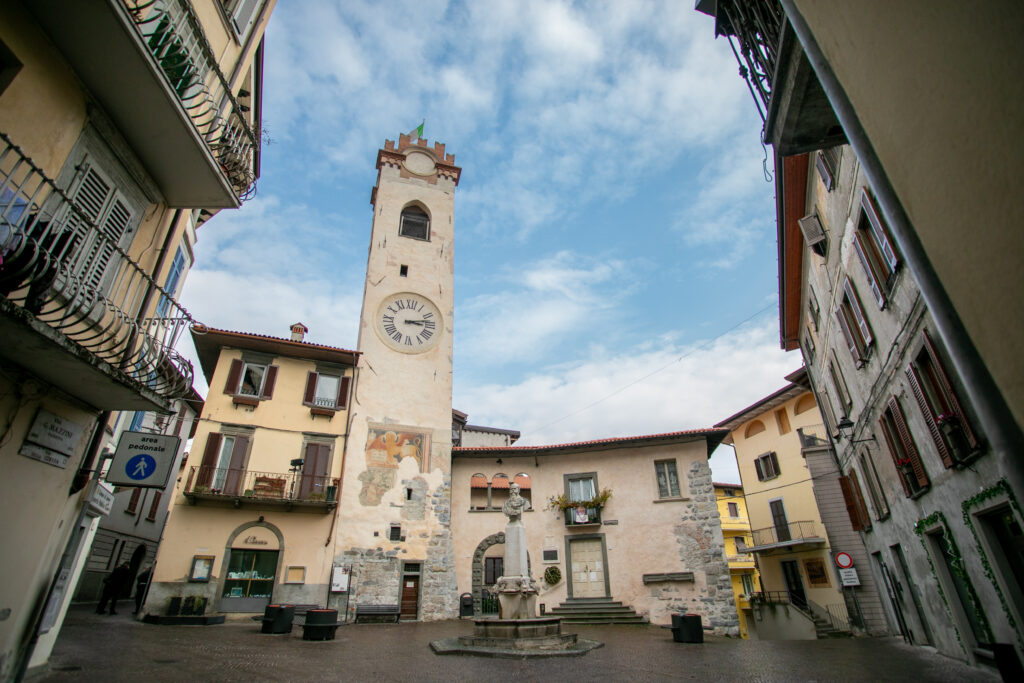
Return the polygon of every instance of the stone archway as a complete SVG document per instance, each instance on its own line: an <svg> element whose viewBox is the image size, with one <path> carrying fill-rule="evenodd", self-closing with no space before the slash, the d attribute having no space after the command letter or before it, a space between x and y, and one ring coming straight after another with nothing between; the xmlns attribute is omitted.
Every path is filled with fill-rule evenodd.
<svg viewBox="0 0 1024 683"><path fill-rule="evenodd" d="M488 549L493 545L505 543L505 532L498 532L487 537L479 543L472 557L472 592L474 611L474 616L480 616L482 612L482 594L484 574L484 557ZM532 573L529 553L527 553L528 572Z"/></svg>

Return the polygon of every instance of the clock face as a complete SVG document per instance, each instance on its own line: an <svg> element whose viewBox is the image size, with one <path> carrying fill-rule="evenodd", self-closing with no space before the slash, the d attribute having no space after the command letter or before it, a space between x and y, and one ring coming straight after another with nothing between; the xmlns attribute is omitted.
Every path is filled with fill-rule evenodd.
<svg viewBox="0 0 1024 683"><path fill-rule="evenodd" d="M440 312L431 301L420 295L406 292L389 296L380 304L374 324L378 334L387 345L396 350L406 353L418 353L426 351L434 347L440 338L443 326L443 322Z"/></svg>

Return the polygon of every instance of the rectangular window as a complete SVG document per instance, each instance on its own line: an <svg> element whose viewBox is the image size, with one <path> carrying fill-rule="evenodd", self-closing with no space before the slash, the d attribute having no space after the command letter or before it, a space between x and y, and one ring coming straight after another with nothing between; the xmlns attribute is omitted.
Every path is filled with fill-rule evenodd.
<svg viewBox="0 0 1024 683"><path fill-rule="evenodd" d="M593 477L589 476L575 478L570 478L568 484L569 491L568 494L570 500L575 502L588 501L596 497L596 485Z"/></svg>
<svg viewBox="0 0 1024 683"><path fill-rule="evenodd" d="M430 236L430 221L428 215L421 209L415 206L411 206L402 211L400 220L399 233L402 236L423 240L429 240Z"/></svg>
<svg viewBox="0 0 1024 683"><path fill-rule="evenodd" d="M768 452L757 457L754 462L757 477L761 481L772 479L780 475L780 471L777 456L775 452Z"/></svg>
<svg viewBox="0 0 1024 683"><path fill-rule="evenodd" d="M813 289L808 288L808 311L810 315L810 319L813 330L817 332L820 321L820 308L815 294Z"/></svg>
<svg viewBox="0 0 1024 683"><path fill-rule="evenodd" d="M863 474L866 481L869 494L875 511L876 519L881 520L888 518L890 513L886 498L876 471L873 460L864 452L859 455L860 465L860 469Z"/></svg>
<svg viewBox="0 0 1024 683"><path fill-rule="evenodd" d="M752 575L748 574L741 574L742 589L744 594L748 596L752 595L755 591L754 586L753 579Z"/></svg>
<svg viewBox="0 0 1024 683"><path fill-rule="evenodd" d="M839 306L836 310L837 319L848 348L858 368L862 367L870 355L870 350L873 340L871 329L851 281L847 278L843 285L843 292Z"/></svg>
<svg viewBox="0 0 1024 683"><path fill-rule="evenodd" d="M865 505L857 475L855 470L851 469L848 476L840 476L839 481L847 512L854 531L866 531L871 529L871 520Z"/></svg>
<svg viewBox="0 0 1024 683"><path fill-rule="evenodd" d="M275 387L278 368L276 365L271 365L264 361L234 359L231 363L223 393L262 400L267 400L271 398Z"/></svg>
<svg viewBox="0 0 1024 683"><path fill-rule="evenodd" d="M488 586L494 585L502 575L503 569L503 557L486 557L484 560L484 584Z"/></svg>
<svg viewBox="0 0 1024 683"><path fill-rule="evenodd" d="M959 401L930 336L926 330L923 335L923 346L906 371L909 382L942 462L948 468L965 461L980 451L980 444Z"/></svg>
<svg viewBox="0 0 1024 683"><path fill-rule="evenodd" d="M817 153L815 161L815 167L825 187L826 191L830 191L834 188L837 178L837 174L839 162L839 148L834 147L821 150Z"/></svg>
<svg viewBox="0 0 1024 683"><path fill-rule="evenodd" d="M160 506L160 501L162 497L162 491L155 491L149 509L146 520L152 522L156 521Z"/></svg>
<svg viewBox="0 0 1024 683"><path fill-rule="evenodd" d="M844 378L838 367L834 357L829 359L829 372L838 397L843 408L845 416L850 416L852 407L852 399Z"/></svg>
<svg viewBox="0 0 1024 683"><path fill-rule="evenodd" d="M401 541L401 526L396 524L391 524L389 531L389 541Z"/></svg>
<svg viewBox="0 0 1024 683"><path fill-rule="evenodd" d="M735 537L734 542L737 553L741 553L748 547L746 539L743 537Z"/></svg>
<svg viewBox="0 0 1024 683"><path fill-rule="evenodd" d="M680 496L680 490L675 460L655 461L656 475L660 498L671 498Z"/></svg>
<svg viewBox="0 0 1024 683"><path fill-rule="evenodd" d="M143 424L145 416L145 412L138 411L134 413L134 414L128 429L128 431L132 432L136 432L140 430Z"/></svg>
<svg viewBox="0 0 1024 683"><path fill-rule="evenodd" d="M897 398L892 396L880 420L880 426L906 495L910 497L915 497L926 491L930 483Z"/></svg>
<svg viewBox="0 0 1024 683"><path fill-rule="evenodd" d="M734 502L728 502L727 505L729 516L732 518L738 518L739 516L738 508L738 504Z"/></svg>
<svg viewBox="0 0 1024 683"><path fill-rule="evenodd" d="M239 387L238 393L242 395L253 396L259 396L262 388L267 369L265 365L250 363L245 363Z"/></svg>
<svg viewBox="0 0 1024 683"><path fill-rule="evenodd" d="M185 255L181 247L179 247L172 264L163 288L167 295L161 297L157 310L158 317L164 318L169 309L171 301L168 297L176 297L178 287L185 265Z"/></svg>
<svg viewBox="0 0 1024 683"><path fill-rule="evenodd" d="M899 256L885 224L882 220L874 201L865 187L861 195L861 210L854 239L854 246L868 281L874 297L880 308L884 308L888 296L891 292L899 262Z"/></svg>
<svg viewBox="0 0 1024 683"><path fill-rule="evenodd" d="M341 374L336 374L310 371L307 375L307 382L303 401L305 405L328 410L343 410L347 405L350 382L350 378Z"/></svg>
<svg viewBox="0 0 1024 683"><path fill-rule="evenodd" d="M240 40L244 41L257 18L259 14L258 10L262 4L260 0L222 0L222 3L230 18L233 27Z"/></svg>

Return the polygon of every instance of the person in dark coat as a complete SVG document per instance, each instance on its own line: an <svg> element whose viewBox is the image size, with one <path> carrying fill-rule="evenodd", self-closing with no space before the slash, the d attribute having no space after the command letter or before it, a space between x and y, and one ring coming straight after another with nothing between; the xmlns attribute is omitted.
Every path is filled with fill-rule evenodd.
<svg viewBox="0 0 1024 683"><path fill-rule="evenodd" d="M113 615L117 614L116 607L117 602L123 591L130 581L131 573L128 562L124 562L113 570L104 580L104 587L100 602L96 611L97 614L103 614L109 600L110 605L109 614Z"/></svg>
<svg viewBox="0 0 1024 683"><path fill-rule="evenodd" d="M147 565L143 569L136 578L135 607L133 614L137 614L141 611L142 603L146 593L152 572L152 567Z"/></svg>

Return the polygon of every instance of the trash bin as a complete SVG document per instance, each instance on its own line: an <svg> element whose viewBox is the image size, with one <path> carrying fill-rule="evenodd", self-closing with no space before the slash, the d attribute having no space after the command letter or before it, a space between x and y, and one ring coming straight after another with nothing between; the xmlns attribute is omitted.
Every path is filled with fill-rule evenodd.
<svg viewBox="0 0 1024 683"><path fill-rule="evenodd" d="M294 613L294 605L289 605L272 604L266 606L262 624L261 632L265 634L282 634L291 633L293 625Z"/></svg>
<svg viewBox="0 0 1024 683"><path fill-rule="evenodd" d="M675 642L692 643L703 643L703 629L701 616L697 614L672 614L672 624L673 638Z"/></svg>
<svg viewBox="0 0 1024 683"><path fill-rule="evenodd" d="M470 617L474 616L474 611L473 598L471 593L463 593L460 597L460 617Z"/></svg>
<svg viewBox="0 0 1024 683"><path fill-rule="evenodd" d="M303 640L312 641L325 641L334 639L336 630L340 623L337 619L337 609L311 609L306 612L303 628Z"/></svg>

